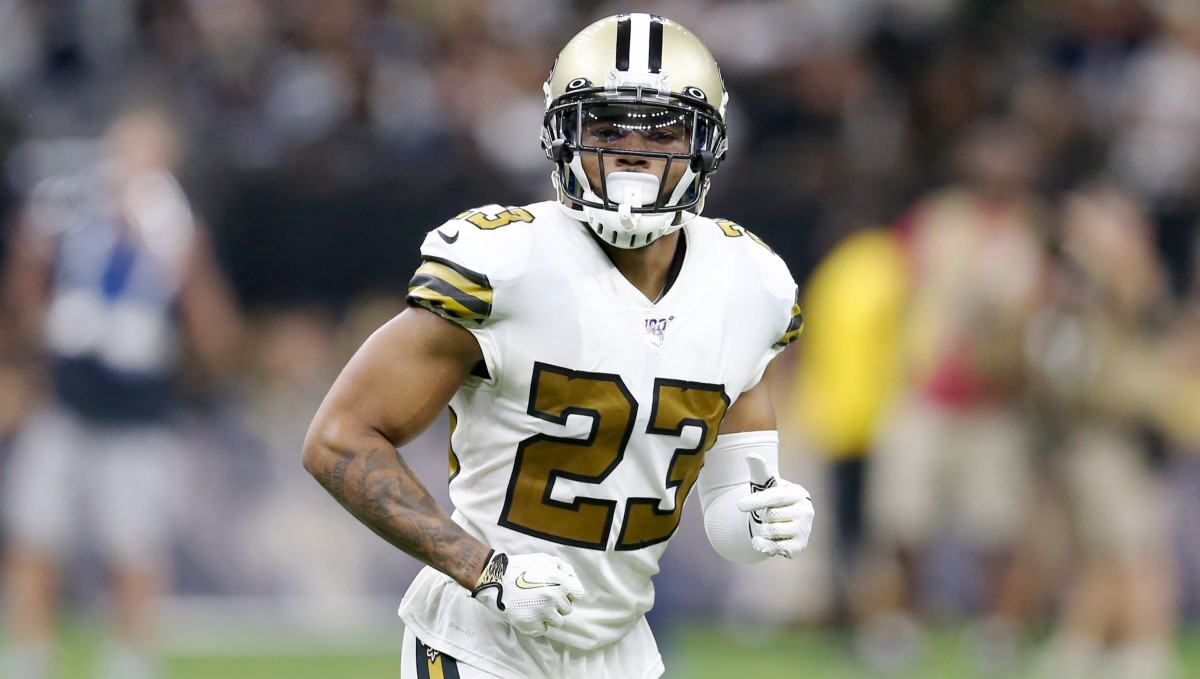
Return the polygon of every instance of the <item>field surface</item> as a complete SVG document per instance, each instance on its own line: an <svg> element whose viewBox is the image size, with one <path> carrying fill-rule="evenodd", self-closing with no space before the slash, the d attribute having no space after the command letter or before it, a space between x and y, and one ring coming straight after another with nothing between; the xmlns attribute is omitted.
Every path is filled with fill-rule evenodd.
<svg viewBox="0 0 1200 679"><path fill-rule="evenodd" d="M203 640L175 639L168 643L167 667L169 679L395 679L398 675L399 634L394 645L378 633L372 638L320 639L303 635L239 631ZM658 632L668 670L665 679L724 679L735 677L838 679L875 676L854 659L849 638L841 633L808 630L783 632L761 637L709 624L698 624ZM885 676L896 679L960 679L985 675L973 668L959 629L943 628L930 633L924 661L909 671ZM77 621L64 630L61 660L65 679L88 679L90 663L100 648L102 633L96 625ZM1179 679L1200 679L1200 629L1193 628L1182 635L1179 648L1182 665ZM1033 677L1028 661L1003 674L986 676L1000 679Z"/></svg>

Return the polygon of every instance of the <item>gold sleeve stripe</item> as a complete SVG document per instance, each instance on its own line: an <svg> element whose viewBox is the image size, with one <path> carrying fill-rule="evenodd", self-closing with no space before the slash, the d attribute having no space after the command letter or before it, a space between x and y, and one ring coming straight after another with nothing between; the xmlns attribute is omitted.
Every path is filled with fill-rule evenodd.
<svg viewBox="0 0 1200 679"><path fill-rule="evenodd" d="M445 260L427 258L417 270L410 282L407 300L409 304L422 306L451 320L472 320L481 322L489 317L492 309L493 291L486 276Z"/></svg>
<svg viewBox="0 0 1200 679"><path fill-rule="evenodd" d="M424 274L417 274L410 282L407 301L411 304L417 304L456 320L472 320L481 321L487 319L491 312L490 295L485 299L471 295L438 278Z"/></svg>
<svg viewBox="0 0 1200 679"><path fill-rule="evenodd" d="M473 287L486 288L489 295L491 291L491 285L488 277L484 274L473 271L452 261L436 257L425 256L422 265L418 268L417 273L428 272L453 283L464 290L469 290Z"/></svg>
<svg viewBox="0 0 1200 679"><path fill-rule="evenodd" d="M792 306L791 319L784 334L775 345L777 347L784 347L796 340L802 334L804 322L802 313L798 301Z"/></svg>

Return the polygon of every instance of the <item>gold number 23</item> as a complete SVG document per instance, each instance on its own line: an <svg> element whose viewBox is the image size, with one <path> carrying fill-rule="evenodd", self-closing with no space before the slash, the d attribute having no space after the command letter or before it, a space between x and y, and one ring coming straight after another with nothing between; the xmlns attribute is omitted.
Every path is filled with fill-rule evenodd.
<svg viewBox="0 0 1200 679"><path fill-rule="evenodd" d="M606 549L619 502L578 496L572 503L555 500L550 496L557 478L599 485L623 460L633 430L638 405L618 375L576 371L537 362L534 368L528 412L535 417L563 425L572 414L591 418L590 434L582 440L538 434L525 439L518 447L500 524L518 531L563 544L592 549ZM704 453L714 444L721 421L730 402L721 385L658 378L655 382L652 409L647 434L679 437L686 425L701 428L700 443L692 448L676 448L667 469L664 488L674 491L674 509L660 511L657 497L632 497L625 500L624 515L615 550L636 550L667 540L676 531L684 502L703 465Z"/></svg>

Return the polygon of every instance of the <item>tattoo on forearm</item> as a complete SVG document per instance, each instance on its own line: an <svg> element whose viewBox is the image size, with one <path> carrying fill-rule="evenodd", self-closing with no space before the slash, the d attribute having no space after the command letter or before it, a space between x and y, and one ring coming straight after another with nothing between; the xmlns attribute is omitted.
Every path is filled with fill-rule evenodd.
<svg viewBox="0 0 1200 679"><path fill-rule="evenodd" d="M344 500L344 478L345 472L350 460L346 456L337 460L332 467L327 467L324 471L324 484L330 493L342 503Z"/></svg>
<svg viewBox="0 0 1200 679"><path fill-rule="evenodd" d="M353 452L344 456L323 472L324 484L331 494L362 522L390 543L418 559L455 577L470 577L481 569L487 552L444 512L395 450L374 448L368 451Z"/></svg>

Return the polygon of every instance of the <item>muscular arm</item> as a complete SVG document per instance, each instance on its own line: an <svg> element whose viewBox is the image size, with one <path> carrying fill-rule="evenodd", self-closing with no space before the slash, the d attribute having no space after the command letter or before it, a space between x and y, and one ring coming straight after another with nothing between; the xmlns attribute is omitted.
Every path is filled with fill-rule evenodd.
<svg viewBox="0 0 1200 679"><path fill-rule="evenodd" d="M704 516L705 531L714 549L724 558L737 563L751 563L765 559L770 554L779 553L772 547L756 546L755 541L762 539L762 529L750 522L747 513L740 506L752 492L751 481L765 485L768 477L754 478L748 458L756 456L767 464L771 474L777 476L778 437L775 431L776 423L771 397L771 367L758 384L740 395L723 420L716 443L706 454L706 462L699 475L697 485Z"/></svg>
<svg viewBox="0 0 1200 679"><path fill-rule="evenodd" d="M776 427L775 411L771 395L772 391L772 377L775 371L776 359L769 364L758 384L742 394L729 409L719 429L719 434L760 431L774 431Z"/></svg>
<svg viewBox="0 0 1200 679"><path fill-rule="evenodd" d="M449 402L455 391L483 356L471 333L425 310L409 308L373 334L355 354L331 388L313 420L305 440L303 460L305 468L356 518L397 548L448 575L470 590L474 587L490 549L464 531L439 506L396 450L425 430Z"/></svg>

